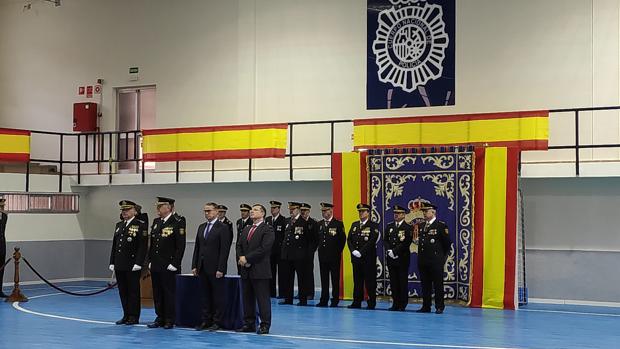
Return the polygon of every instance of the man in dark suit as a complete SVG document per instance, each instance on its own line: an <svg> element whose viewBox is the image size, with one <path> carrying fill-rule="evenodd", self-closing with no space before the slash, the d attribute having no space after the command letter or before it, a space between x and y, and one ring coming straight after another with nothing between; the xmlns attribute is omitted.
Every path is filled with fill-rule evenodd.
<svg viewBox="0 0 620 349"><path fill-rule="evenodd" d="M378 224L374 222L370 218L370 211L371 207L367 204L360 204L357 207L360 220L353 223L349 231L347 243L351 254L351 260L353 271L354 286L353 295L353 302L347 308L361 308L361 303L364 297L364 285L368 294L367 305L367 309L372 310L376 307L376 244L381 235Z"/></svg>
<svg viewBox="0 0 620 349"><path fill-rule="evenodd" d="M8 220L8 215L4 212L6 200L3 196L0 200L0 262L2 266L6 260L6 236L5 236L7 220ZM4 268L0 272L0 298L6 298L7 296L2 290L2 285L4 273Z"/></svg>
<svg viewBox="0 0 620 349"><path fill-rule="evenodd" d="M321 295L320 302L315 306L320 307L326 307L329 299L329 284L331 278L332 288L332 297L330 307L337 307L339 302L340 272L342 254L346 241L346 237L343 223L333 217L333 205L330 203L321 203L321 208L323 220L318 223L319 231L318 240L319 244L318 251L321 281Z"/></svg>
<svg viewBox="0 0 620 349"><path fill-rule="evenodd" d="M405 208L395 204L392 209L394 216L394 222L388 223L384 237L384 246L386 253L386 260L389 271L390 284L392 295L393 303L389 310L394 311L404 311L408 303L408 275L410 260L410 254L409 247L412 241L412 227L404 221L406 212Z"/></svg>
<svg viewBox="0 0 620 349"><path fill-rule="evenodd" d="M208 220L200 225L197 232L192 262L192 272L195 276L199 276L204 289L203 300L202 323L195 328L198 330L203 330L216 331L220 329L221 325L225 295L224 275L227 273L227 264L232 238L228 227L219 220L217 206L215 203L207 203L204 207L205 218Z"/></svg>
<svg viewBox="0 0 620 349"><path fill-rule="evenodd" d="M217 205L218 214L218 218L222 223L226 225L230 232L230 238L232 242L233 238L234 231L233 233L233 225L232 221L230 221L226 215L228 209L227 206L223 205Z"/></svg>
<svg viewBox="0 0 620 349"><path fill-rule="evenodd" d="M432 300L432 292L434 289L436 314L442 314L444 311L444 289L443 284L444 266L450 251L451 244L448 229L445 223L436 219L436 206L428 202L422 202L422 208L425 221L417 224L414 229L413 238L418 240L418 265L422 286L423 306L416 312L427 313L431 311Z"/></svg>
<svg viewBox="0 0 620 349"><path fill-rule="evenodd" d="M251 206L247 204L244 203L240 205L240 216L241 216L236 222L237 233L237 237L240 237L239 236L245 227L252 224L252 220L250 218L250 214Z"/></svg>
<svg viewBox="0 0 620 349"><path fill-rule="evenodd" d="M128 200L122 200L119 203L123 219L116 224L111 251L109 269L115 272L123 311L123 317L115 323L118 324L134 325L139 323L140 311L140 278L142 266L144 262L147 251L148 237L148 225L137 217L136 203Z"/></svg>
<svg viewBox="0 0 620 349"><path fill-rule="evenodd" d="M154 322L147 325L148 328L162 327L167 330L174 327L175 318L176 286L176 275L181 272L181 264L184 253L186 241L186 225L185 218L173 211L175 199L158 197L157 208L159 217L154 219L151 229L151 242L149 255L153 293L153 298L157 317Z"/></svg>
<svg viewBox="0 0 620 349"><path fill-rule="evenodd" d="M307 227L307 231L309 232L311 239L311 243L309 247L307 257L305 261L307 280L305 293L308 299L314 299L315 288L314 277L314 263L315 255L318 245L318 230L317 221L310 216L311 210L311 205L307 203L302 203L300 208L302 219L306 221Z"/></svg>
<svg viewBox="0 0 620 349"><path fill-rule="evenodd" d="M298 305L303 306L307 305L308 277L313 277L307 273L307 261L311 251L311 247L314 243L314 238L308 228L308 224L301 216L300 208L301 204L297 202L289 202L289 211L291 217L287 219L287 223L281 251L281 271L283 279L283 284L282 295L284 300L278 304L293 304L293 296L295 273L297 274L299 298Z"/></svg>
<svg viewBox="0 0 620 349"><path fill-rule="evenodd" d="M238 330L242 332L256 332L256 305L258 304L260 323L258 334L268 334L271 322L270 280L272 276L270 261L271 250L274 240L274 234L271 226L263 221L267 210L261 204L253 204L250 214L252 225L245 227L237 241L236 248L240 273L243 283L244 323L243 327Z"/></svg>
<svg viewBox="0 0 620 349"><path fill-rule="evenodd" d="M273 200L270 203L271 216L267 217L264 221L268 224L271 225L274 232L275 238L270 259L271 265L272 277L270 285L271 297L275 297L278 295L277 290L281 298L282 294L282 278L281 273L278 273L278 266L280 263L280 256L283 238L286 225L286 220L284 216L280 215L281 202ZM277 283L277 289L276 291L276 285Z"/></svg>
<svg viewBox="0 0 620 349"><path fill-rule="evenodd" d="M149 220L148 215L146 212L142 212L142 206L141 206L138 204L135 205L135 206L137 213L136 217L147 224L147 228L149 224Z"/></svg>

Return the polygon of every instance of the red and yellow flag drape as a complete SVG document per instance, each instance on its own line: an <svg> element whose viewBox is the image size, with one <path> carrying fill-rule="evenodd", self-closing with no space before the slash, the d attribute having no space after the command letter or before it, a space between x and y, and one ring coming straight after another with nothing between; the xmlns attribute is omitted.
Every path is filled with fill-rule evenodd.
<svg viewBox="0 0 620 349"><path fill-rule="evenodd" d="M522 150L546 150L548 145L548 111L531 111L529 112L516 112L437 116L394 118L363 119L354 121L354 149L392 148L433 146L468 145L516 147Z"/></svg>
<svg viewBox="0 0 620 349"><path fill-rule="evenodd" d="M0 128L0 161L17 162L28 162L30 159L30 138L31 134L30 131L10 129Z"/></svg>
<svg viewBox="0 0 620 349"><path fill-rule="evenodd" d="M262 158L283 158L286 151L288 124L263 124L261 125L247 125L231 126L163 129L143 130L143 157L145 161L175 161L229 159Z"/></svg>
<svg viewBox="0 0 620 349"><path fill-rule="evenodd" d="M334 205L334 216L343 221L347 235L350 225L359 219L358 213L356 207L357 203L367 203L368 194L368 186L366 160L366 152L348 152L346 153L335 153L332 157L332 201ZM345 244L345 249L342 256L341 271L340 294L346 299L351 299L353 294L353 275L349 249Z"/></svg>

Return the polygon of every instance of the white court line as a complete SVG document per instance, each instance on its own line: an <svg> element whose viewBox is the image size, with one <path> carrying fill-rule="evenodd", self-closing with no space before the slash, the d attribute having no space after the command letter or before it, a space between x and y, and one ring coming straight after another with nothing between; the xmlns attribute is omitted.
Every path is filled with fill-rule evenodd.
<svg viewBox="0 0 620 349"><path fill-rule="evenodd" d="M344 339L321 337L312 337L269 334L260 336L284 339L291 339L322 342L344 343L355 344L378 345L409 347L446 348L444 349L524 349L526 348L508 347L476 346L464 345L437 344L419 343L392 342L364 340ZM11 303L15 309L22 312L34 315L57 319L74 321L88 323L108 325L115 325L113 322L75 318L43 313L34 311L21 307L18 301ZM255 335L250 333L243 333L232 331L219 331L213 333L221 333L241 335ZM59 295L64 295L60 293L56 293L34 296L29 299L40 298ZM182 330L193 331L192 329L180 328L176 330ZM133 327L146 327L146 325L140 324ZM87 292L98 289L88 289L81 292Z"/></svg>
<svg viewBox="0 0 620 349"><path fill-rule="evenodd" d="M519 309L519 311L531 312L552 313L564 314L581 315L597 316L604 317L620 317L620 314L615 314L597 313L587 312L565 311L553 310L531 309Z"/></svg>

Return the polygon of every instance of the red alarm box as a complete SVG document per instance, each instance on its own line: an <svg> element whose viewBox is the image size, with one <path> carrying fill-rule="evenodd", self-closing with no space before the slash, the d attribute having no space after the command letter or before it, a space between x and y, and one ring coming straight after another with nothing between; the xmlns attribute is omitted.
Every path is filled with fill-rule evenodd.
<svg viewBox="0 0 620 349"><path fill-rule="evenodd" d="M82 132L95 132L97 129L97 103L89 102L84 102L82 103L74 103L73 110L73 131Z"/></svg>

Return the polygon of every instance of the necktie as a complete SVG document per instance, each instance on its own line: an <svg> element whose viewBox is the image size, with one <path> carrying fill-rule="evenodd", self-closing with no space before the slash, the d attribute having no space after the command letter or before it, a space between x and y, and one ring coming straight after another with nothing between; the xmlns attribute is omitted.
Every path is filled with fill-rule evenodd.
<svg viewBox="0 0 620 349"><path fill-rule="evenodd" d="M249 232L247 237L247 241L249 241L252 237L257 227L257 225L253 225Z"/></svg>
<svg viewBox="0 0 620 349"><path fill-rule="evenodd" d="M206 240L211 228L211 222L209 222L206 227L203 236L204 234L204 239Z"/></svg>

